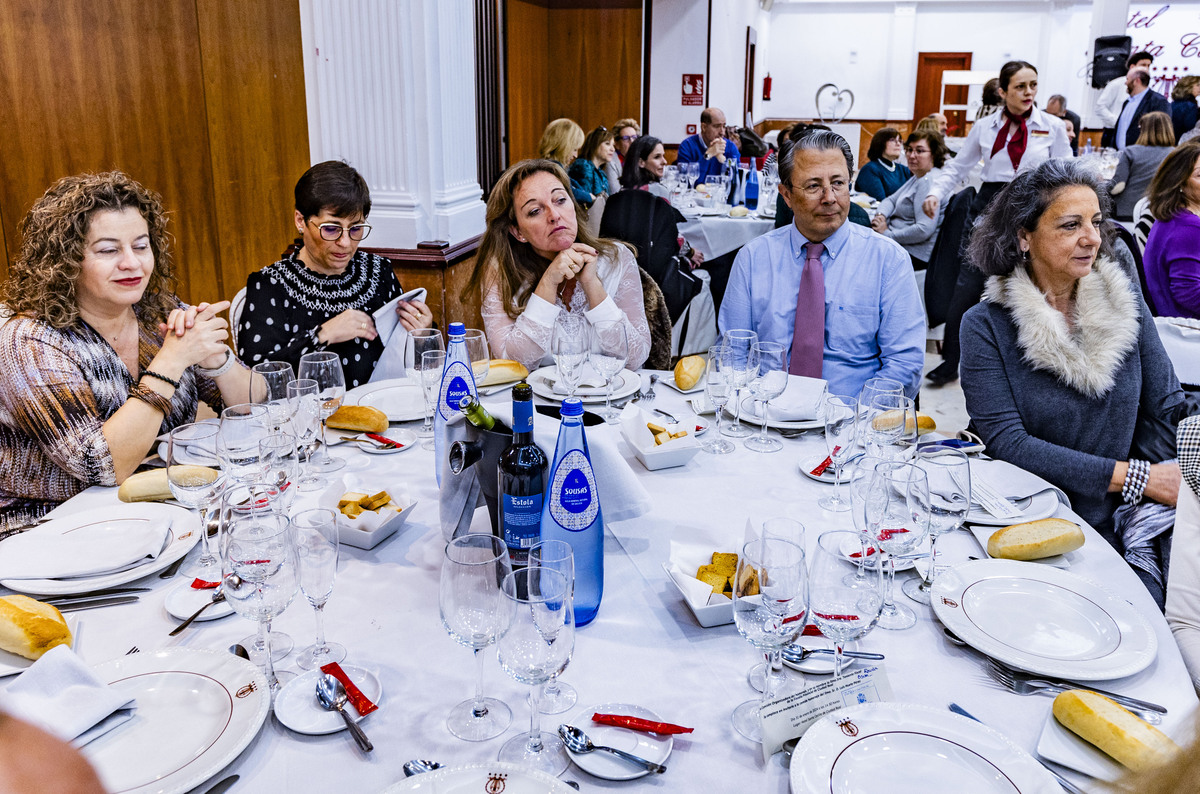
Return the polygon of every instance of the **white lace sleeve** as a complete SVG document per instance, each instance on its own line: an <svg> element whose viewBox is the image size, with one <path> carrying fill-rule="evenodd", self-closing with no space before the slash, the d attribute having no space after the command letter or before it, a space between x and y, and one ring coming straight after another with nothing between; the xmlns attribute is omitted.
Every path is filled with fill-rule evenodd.
<svg viewBox="0 0 1200 794"><path fill-rule="evenodd" d="M605 262L607 272L601 272L601 279L609 296L605 302L588 312L589 320L593 320L593 315L601 312L610 301L617 312L613 312L614 316L594 319L605 319L622 320L626 328L629 352L626 365L633 370L640 369L649 356L651 339L645 312L644 299L636 261L629 249L623 245L618 244L618 255L616 263Z"/></svg>
<svg viewBox="0 0 1200 794"><path fill-rule="evenodd" d="M532 371L540 366L550 347L554 323L560 308L548 303L536 295L531 295L525 311L514 320L504 310L498 287L494 283L484 288L481 310L484 327L491 353L495 357L519 361Z"/></svg>

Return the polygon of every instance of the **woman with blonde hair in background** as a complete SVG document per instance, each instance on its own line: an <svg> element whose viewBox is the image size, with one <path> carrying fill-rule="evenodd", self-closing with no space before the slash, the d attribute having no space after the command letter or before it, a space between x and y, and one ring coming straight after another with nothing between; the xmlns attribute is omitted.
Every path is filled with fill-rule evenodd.
<svg viewBox="0 0 1200 794"><path fill-rule="evenodd" d="M1121 151L1113 178L1108 183L1109 194L1115 199L1113 215L1117 220L1128 221L1133 220L1133 211L1136 204L1145 194L1160 164L1173 149L1175 141L1171 118L1164 112L1156 111L1145 114L1140 120L1140 134L1135 144L1127 147Z"/></svg>
<svg viewBox="0 0 1200 794"><path fill-rule="evenodd" d="M559 118L550 122L544 130L538 148L540 158L553 160L566 170L576 158L585 140L585 135L581 127L571 119ZM577 202L585 205L589 203L588 194L581 190L573 189L573 194Z"/></svg>

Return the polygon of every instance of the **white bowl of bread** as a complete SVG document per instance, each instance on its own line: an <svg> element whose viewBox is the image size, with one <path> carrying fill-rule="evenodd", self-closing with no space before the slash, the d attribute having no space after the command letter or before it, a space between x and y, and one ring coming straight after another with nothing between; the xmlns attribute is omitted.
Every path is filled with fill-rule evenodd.
<svg viewBox="0 0 1200 794"><path fill-rule="evenodd" d="M349 474L330 485L320 496L317 506L338 511L340 543L369 550L400 529L417 504L402 485L382 478Z"/></svg>
<svg viewBox="0 0 1200 794"><path fill-rule="evenodd" d="M638 459L650 471L661 469L682 466L692 459L699 450L699 445L695 437L695 425L674 424L657 415L650 414L631 404L622 412L621 421L622 434Z"/></svg>

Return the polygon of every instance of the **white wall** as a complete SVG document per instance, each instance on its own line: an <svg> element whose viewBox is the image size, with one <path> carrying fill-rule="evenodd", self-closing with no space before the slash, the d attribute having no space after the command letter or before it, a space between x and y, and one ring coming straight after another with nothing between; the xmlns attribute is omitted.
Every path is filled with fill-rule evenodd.
<svg viewBox="0 0 1200 794"><path fill-rule="evenodd" d="M743 125L745 120L741 116L745 91L744 71L747 27L755 28L757 36L755 72L755 99L753 103L756 119L762 118L761 88L766 62L764 52L771 24L771 15L761 10L758 0L718 0L712 4L712 29L709 94L709 105L723 109L729 124Z"/></svg>
<svg viewBox="0 0 1200 794"><path fill-rule="evenodd" d="M649 89L650 118L643 120L643 131L659 138L669 144L676 144L686 137L686 124L698 125L702 106L682 106L681 101L682 74L705 74L707 58L708 3L703 0L653 0L651 26L652 41Z"/></svg>

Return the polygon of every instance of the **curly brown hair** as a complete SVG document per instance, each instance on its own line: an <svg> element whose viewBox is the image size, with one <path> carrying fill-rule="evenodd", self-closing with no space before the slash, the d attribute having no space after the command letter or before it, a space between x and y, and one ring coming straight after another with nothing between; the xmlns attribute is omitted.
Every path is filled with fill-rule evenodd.
<svg viewBox="0 0 1200 794"><path fill-rule="evenodd" d="M83 174L61 178L36 201L20 224L21 244L19 255L3 288L3 300L14 315L21 314L42 320L58 330L74 325L79 319L76 288L92 218L97 212L136 209L147 222L154 267L142 298L135 307L140 321L146 327L156 328L178 304L175 294L175 277L170 251L171 238L166 229L167 218L160 196L119 171L95 174Z"/></svg>

